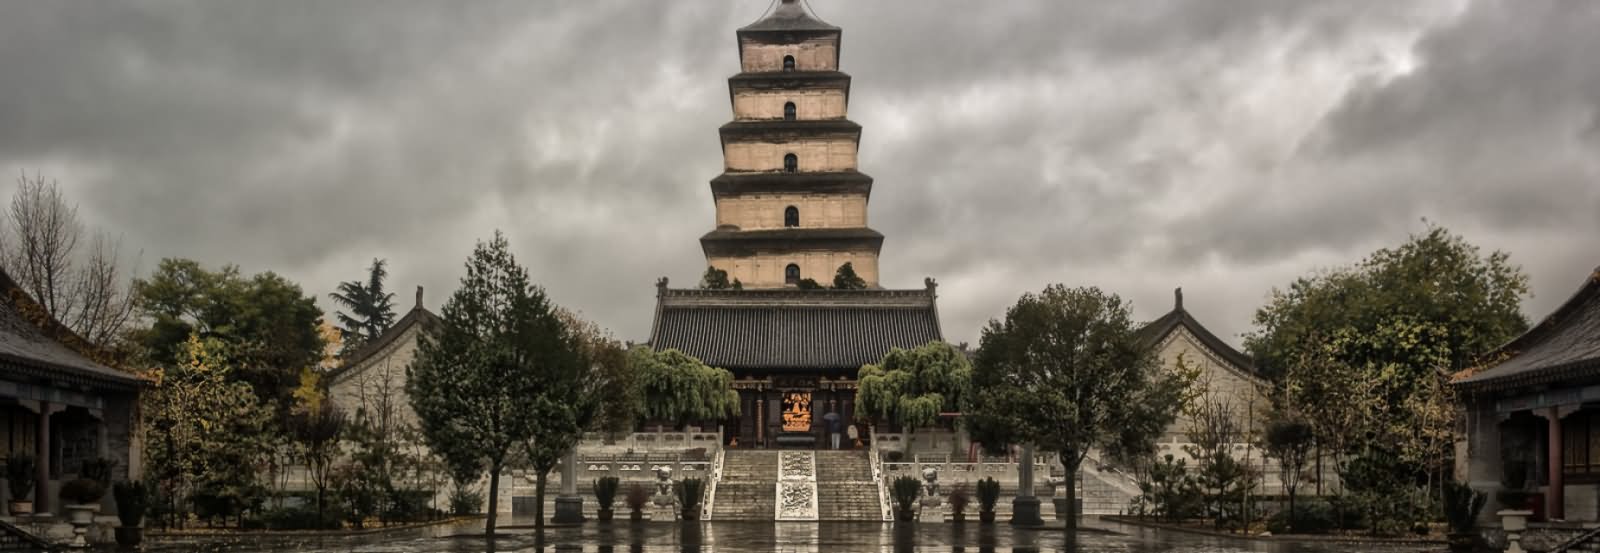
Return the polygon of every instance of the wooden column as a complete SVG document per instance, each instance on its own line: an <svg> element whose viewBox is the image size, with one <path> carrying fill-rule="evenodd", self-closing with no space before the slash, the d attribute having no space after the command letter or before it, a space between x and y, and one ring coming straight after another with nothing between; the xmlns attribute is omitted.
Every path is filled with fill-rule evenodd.
<svg viewBox="0 0 1600 553"><path fill-rule="evenodd" d="M1546 494L1546 519L1551 520L1564 520L1563 441L1564 437L1561 426L1561 416L1560 409L1556 407L1549 407L1546 413L1548 421L1548 490Z"/></svg>
<svg viewBox="0 0 1600 553"><path fill-rule="evenodd" d="M34 499L34 513L48 513L50 508L50 495L49 491L51 458L50 453L50 416L54 408L48 401L41 401L36 438L36 487Z"/></svg>

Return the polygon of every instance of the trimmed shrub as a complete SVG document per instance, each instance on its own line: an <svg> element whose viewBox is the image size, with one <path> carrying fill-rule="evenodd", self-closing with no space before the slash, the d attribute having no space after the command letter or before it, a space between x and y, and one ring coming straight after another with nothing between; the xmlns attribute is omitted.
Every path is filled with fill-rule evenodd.
<svg viewBox="0 0 1600 553"><path fill-rule="evenodd" d="M1290 514L1287 509L1279 511L1270 517L1267 522L1267 529L1274 534L1287 534L1291 533L1312 534L1325 534L1330 532L1338 526L1333 508L1327 503L1323 501L1303 501L1296 504L1293 521L1290 520Z"/></svg>
<svg viewBox="0 0 1600 553"><path fill-rule="evenodd" d="M25 501L34 490L37 466L35 458L31 455L18 453L6 458L6 472L12 501Z"/></svg>
<svg viewBox="0 0 1600 553"><path fill-rule="evenodd" d="M977 481L976 486L976 493L981 511L993 512L1001 493L1001 484L991 477Z"/></svg>
<svg viewBox="0 0 1600 553"><path fill-rule="evenodd" d="M593 482L593 487L598 506L602 510L612 510L617 493L620 487L620 478L612 476L606 476L598 479Z"/></svg>
<svg viewBox="0 0 1600 553"><path fill-rule="evenodd" d="M483 494L469 487L459 486L451 492L449 500L451 513L455 515L467 515L478 514L484 502Z"/></svg>
<svg viewBox="0 0 1600 553"><path fill-rule="evenodd" d="M105 493L105 487L96 480L88 478L79 478L70 481L63 485L59 495L67 504L93 504L98 503Z"/></svg>

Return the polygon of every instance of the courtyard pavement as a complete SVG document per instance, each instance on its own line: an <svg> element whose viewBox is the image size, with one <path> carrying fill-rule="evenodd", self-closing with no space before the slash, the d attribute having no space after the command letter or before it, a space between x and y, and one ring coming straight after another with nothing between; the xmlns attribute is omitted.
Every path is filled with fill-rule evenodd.
<svg viewBox="0 0 1600 553"><path fill-rule="evenodd" d="M1071 545L1062 529L1020 530L1001 524L987 527L978 525L921 524L908 527L871 523L708 523L697 525L611 523L547 529L542 540L527 528L506 529L495 541L495 552L600 553L832 553L969 552L1178 553L1332 553L1355 552L1391 553L1436 551L1424 545L1390 546L1356 543L1267 541L1218 538L1124 525L1090 519ZM294 552L299 553L361 552L366 553L412 553L435 552L472 553L487 551L481 522L372 535L292 538L206 538L178 539L147 544L146 552L204 551L238 553ZM528 521L512 520L518 526Z"/></svg>

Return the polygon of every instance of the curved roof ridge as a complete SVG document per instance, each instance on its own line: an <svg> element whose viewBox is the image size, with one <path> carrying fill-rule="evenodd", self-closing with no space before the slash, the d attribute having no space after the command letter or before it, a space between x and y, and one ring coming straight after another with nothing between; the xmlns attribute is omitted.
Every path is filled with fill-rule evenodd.
<svg viewBox="0 0 1600 553"><path fill-rule="evenodd" d="M1504 344L1479 356L1478 366L1456 374L1454 384L1473 389L1535 384L1576 376L1593 376L1600 367L1600 331L1600 268L1596 268L1567 300L1528 330Z"/></svg>
<svg viewBox="0 0 1600 553"><path fill-rule="evenodd" d="M1141 328L1137 331L1149 345L1159 344L1178 327L1184 327L1206 347L1228 362L1255 376L1259 376L1251 357L1235 348L1211 332L1185 309L1182 303L1181 291L1175 291L1175 304L1172 310Z"/></svg>

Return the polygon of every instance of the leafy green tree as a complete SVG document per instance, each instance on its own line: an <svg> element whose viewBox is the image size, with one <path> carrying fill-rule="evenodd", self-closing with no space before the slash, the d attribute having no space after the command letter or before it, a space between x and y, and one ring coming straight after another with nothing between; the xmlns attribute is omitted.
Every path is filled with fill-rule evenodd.
<svg viewBox="0 0 1600 553"><path fill-rule="evenodd" d="M1448 467L1449 444L1454 441L1454 419L1444 375L1475 366L1477 357L1523 332L1528 325L1518 306L1527 291L1527 278L1504 252L1481 253L1479 248L1441 227L1434 226L1397 247L1380 249L1357 264L1298 279L1285 290L1277 290L1255 316L1256 331L1246 335L1245 348L1280 382L1286 407L1300 409L1311 423L1319 446L1327 451L1343 477L1354 459L1382 459L1360 467L1364 482L1401 483L1417 480L1413 474L1372 476L1377 469L1422 470L1422 481L1442 482Z"/></svg>
<svg viewBox="0 0 1600 553"><path fill-rule="evenodd" d="M586 389L587 363L576 338L561 322L543 290L529 281L526 269L518 265L503 234L497 232L489 243L479 243L466 264L467 275L440 311L441 324L425 333L420 343L418 355L408 369L406 390L427 445L447 458L454 472L473 464L490 474L486 535L492 540L495 528L500 474L514 453L532 441L549 442L582 424L573 424L581 405L561 405L566 401L580 402ZM540 426L559 427L559 433Z"/></svg>
<svg viewBox="0 0 1600 553"><path fill-rule="evenodd" d="M1204 492L1206 502L1213 506L1214 524L1219 529L1231 519L1247 529L1250 521L1247 502L1257 476L1252 468L1235 457L1232 452L1233 445L1244 441L1245 429L1234 417L1234 408L1226 399L1208 397L1192 403L1186 410L1191 423L1185 434L1191 444L1184 448L1197 462L1197 480Z"/></svg>
<svg viewBox="0 0 1600 553"><path fill-rule="evenodd" d="M859 385L856 402L858 418L876 417L900 425L910 440L916 428L933 426L938 423L940 413L960 412L971 389L972 367L965 354L946 342L934 341L909 350L893 347L876 365L864 365L858 372Z"/></svg>
<svg viewBox="0 0 1600 553"><path fill-rule="evenodd" d="M193 260L165 258L151 277L134 282L139 312L150 324L132 333L145 352L145 360L153 366L179 355L190 336L217 340L225 346L233 368L228 378L248 383L262 402L272 405L279 422L288 415L302 369L318 365L325 344L318 327L322 313L314 298L304 294L299 286L269 271L245 279L235 266L227 265L214 272L206 269Z"/></svg>
<svg viewBox="0 0 1600 553"><path fill-rule="evenodd" d="M558 315L566 326L577 335L582 345L585 358L590 360L603 386L597 395L606 399L601 404L596 430L611 433L629 432L636 422L644 403L637 373L629 367L629 354L621 342L594 322L586 320L571 311L560 309Z"/></svg>
<svg viewBox="0 0 1600 553"><path fill-rule="evenodd" d="M1404 377L1428 374L1438 367L1457 371L1472 366L1476 355L1489 351L1527 330L1527 321L1518 308L1527 291L1528 277L1500 251L1480 256L1480 249L1442 227L1431 226L1425 234L1415 235L1398 248L1378 250L1356 265L1298 279L1285 290L1273 290L1268 304L1258 310L1253 321L1259 330L1245 335L1245 348L1258 360L1262 369L1275 377L1300 360L1312 348L1328 351L1336 361L1367 368L1396 367Z"/></svg>
<svg viewBox="0 0 1600 553"><path fill-rule="evenodd" d="M1085 456L1093 448L1117 447L1126 450L1153 450L1153 443L1175 418L1187 381L1177 372L1163 370L1149 347L1136 335L1128 303L1097 288L1072 288L1052 284L1040 293L1023 295L1001 320L993 320L984 328L973 372L973 393L963 418L974 437L991 450L1000 450L1004 444L1029 443L1058 454L1066 475L1068 515L1065 523L1069 531L1077 527L1075 478Z"/></svg>
<svg viewBox="0 0 1600 553"><path fill-rule="evenodd" d="M287 427L296 455L305 465L307 475L316 492L315 505L319 526L324 520L327 490L332 467L339 453L339 442L344 433L346 422L345 414L329 401L310 401L298 406L288 420Z"/></svg>
<svg viewBox="0 0 1600 553"><path fill-rule="evenodd" d="M796 284L796 287L801 290L821 290L825 288L815 280L808 278L799 280Z"/></svg>
<svg viewBox="0 0 1600 553"><path fill-rule="evenodd" d="M1273 414L1263 430L1262 444L1267 456L1275 459L1280 471L1280 482L1288 501L1288 517L1291 531L1297 530L1294 526L1299 519L1296 515L1296 497L1303 472L1310 461L1315 443L1314 428L1304 418L1293 412L1280 410Z"/></svg>
<svg viewBox="0 0 1600 553"><path fill-rule="evenodd" d="M716 290L724 290L729 289L738 290L742 289L742 284L738 279L734 279L730 282L726 271L709 265L699 285L699 289Z"/></svg>
<svg viewBox="0 0 1600 553"><path fill-rule="evenodd" d="M865 280L858 276L854 270L851 262L846 262L838 268L833 280L832 288L854 290L867 288L867 284Z"/></svg>
<svg viewBox="0 0 1600 553"><path fill-rule="evenodd" d="M720 419L737 415L739 411L738 393L732 388L733 375L725 369L709 367L698 359L675 349L657 351L642 346L633 348L628 354L628 365L638 382L639 395L643 403L636 406L643 419L653 421L673 421L675 428L681 428L690 421Z"/></svg>
<svg viewBox="0 0 1600 553"><path fill-rule="evenodd" d="M356 280L341 282L334 293L328 295L339 306L350 312L338 311L336 315L344 342L345 353L353 352L367 342L375 339L392 326L396 319L393 300L395 293L385 291L384 282L387 276L386 260L375 258L369 268L366 282Z"/></svg>
<svg viewBox="0 0 1600 553"><path fill-rule="evenodd" d="M190 337L173 360L152 371L153 386L142 397L142 428L146 473L153 480L166 504L162 509L164 525L183 522L189 501L206 504L198 511L205 515L233 515L257 498L261 489L256 471L251 469L270 453L272 443L267 432L271 414L259 404L249 385L229 378L234 369L227 357L227 345L218 340Z"/></svg>

